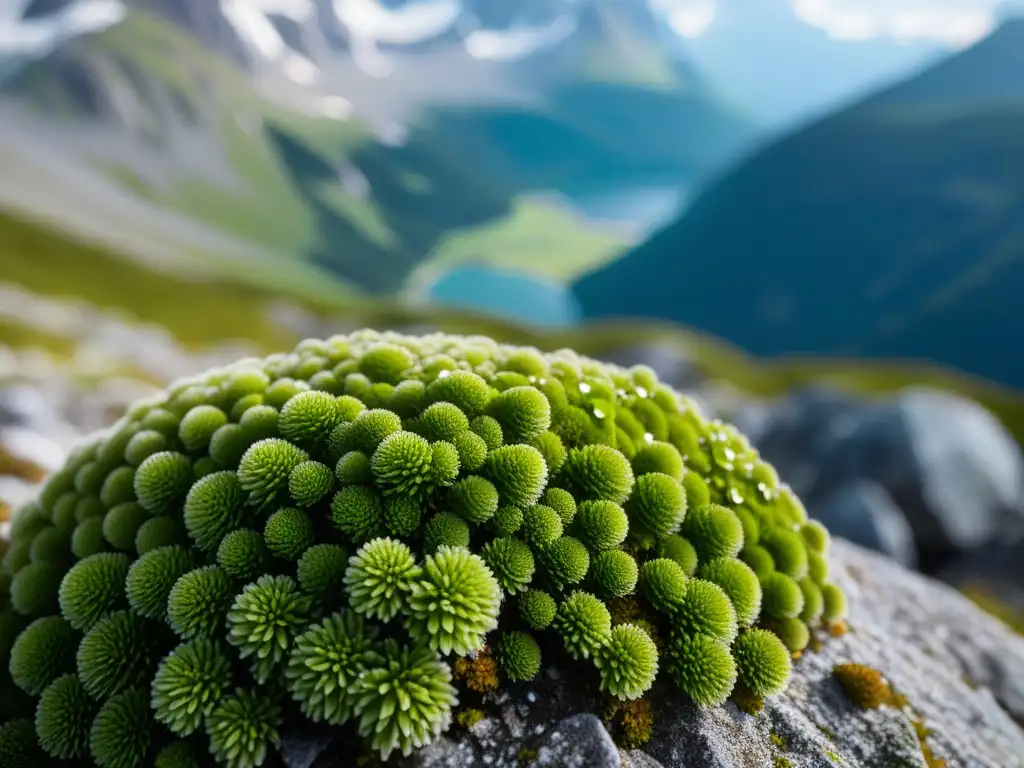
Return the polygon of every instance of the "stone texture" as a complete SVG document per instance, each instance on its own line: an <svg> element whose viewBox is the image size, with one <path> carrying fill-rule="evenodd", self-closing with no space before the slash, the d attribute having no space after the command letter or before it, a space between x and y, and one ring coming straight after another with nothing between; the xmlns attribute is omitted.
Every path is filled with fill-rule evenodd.
<svg viewBox="0 0 1024 768"><path fill-rule="evenodd" d="M805 653L795 664L790 687L755 717L742 713L731 702L719 708L700 709L661 685L651 695L656 720L653 738L639 750L617 750L595 713L602 706L579 676L550 670L534 684L514 687L487 705L492 714L468 731L453 729L442 740L398 763L405 768L584 768L770 768L785 759L795 768L926 768L915 726L928 730L926 744L952 768L1024 768L1024 640L951 588L904 569L890 559L837 539L831 557L834 580L846 589L851 601L850 631L840 637L825 636L820 651ZM848 660L880 669L909 704L902 710L887 705L875 710L861 710L848 701L831 673L835 665ZM341 768L351 754L331 747L314 764L314 768ZM294 762L288 768L308 768L307 764Z"/></svg>

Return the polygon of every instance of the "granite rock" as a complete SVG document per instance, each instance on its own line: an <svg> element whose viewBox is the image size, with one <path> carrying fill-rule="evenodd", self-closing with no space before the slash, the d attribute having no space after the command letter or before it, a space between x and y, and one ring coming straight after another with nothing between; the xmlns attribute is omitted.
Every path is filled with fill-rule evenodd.
<svg viewBox="0 0 1024 768"><path fill-rule="evenodd" d="M780 764L800 768L927 768L923 747L953 768L1024 768L1024 640L950 587L906 569L890 559L837 538L831 556L834 580L846 590L851 600L850 630L838 638L823 634L820 650L806 652L795 664L789 688L753 717L730 703L718 708L698 708L664 687L650 694L656 723L652 739L640 749L618 750L597 715L603 709L589 687L553 668L532 684L508 689L486 705L491 714L468 730L455 728L431 746L397 762L404 768L525 768L588 766L592 768L767 768ZM832 675L835 664L854 661L880 670L908 704L863 711L850 702ZM327 748L312 768L340 768L349 756ZM310 768L295 761L288 768Z"/></svg>

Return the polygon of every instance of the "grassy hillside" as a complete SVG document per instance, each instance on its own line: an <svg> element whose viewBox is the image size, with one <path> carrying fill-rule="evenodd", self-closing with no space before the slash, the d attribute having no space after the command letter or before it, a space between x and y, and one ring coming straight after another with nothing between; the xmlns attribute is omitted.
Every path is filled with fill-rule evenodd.
<svg viewBox="0 0 1024 768"><path fill-rule="evenodd" d="M300 265L312 276L327 274L373 294L399 291L411 271L448 236L461 230L499 229L507 224L514 234L521 223L515 205L516 184L482 174L478 159L424 129L403 147L382 145L361 122L317 116L318 102L298 89L289 107L258 95L243 72L210 52L181 28L134 11L121 23L98 34L77 39L27 69L6 86L6 96L28 103L71 163L86 165L160 214L165 212L230 236L247 249ZM549 222L571 240L584 228L569 216L552 217ZM601 249L589 256L594 264L607 257ZM0 146L0 150L18 156L19 146Z"/></svg>
<svg viewBox="0 0 1024 768"><path fill-rule="evenodd" d="M472 228L457 230L441 239L434 250L414 271L409 280L410 284L435 278L442 272L462 264L485 265L505 270L521 271L543 276L558 282L567 281L597 264L619 255L624 247L618 236L593 225L589 225L571 211L543 200L520 196L515 202L511 215L506 219Z"/></svg>
<svg viewBox="0 0 1024 768"><path fill-rule="evenodd" d="M1010 73L1024 71L1024 24L1007 24L989 39L937 68L767 146L708 188L682 218L615 263L581 279L574 288L588 317L648 316L666 318L696 326L758 354L925 359L1024 388L1024 357L1009 353L1024 337L1018 302L1024 291L1024 84Z"/></svg>
<svg viewBox="0 0 1024 768"><path fill-rule="evenodd" d="M0 284L7 283L42 297L74 302L119 313L132 323L152 323L167 329L186 347L201 348L223 340L248 339L269 350L290 344L293 336L273 323L267 312L272 301L289 299L289 293L254 282L246 283L227 277L218 279L208 274L193 275L178 270L159 271L130 257L110 252L106 247L80 242L59 233L47 226L0 211ZM0 327L0 342L16 346L28 346L40 339L41 332L9 323ZM303 302L317 309L356 305L349 294L339 290L336 302L309 299L304 293L293 294Z"/></svg>

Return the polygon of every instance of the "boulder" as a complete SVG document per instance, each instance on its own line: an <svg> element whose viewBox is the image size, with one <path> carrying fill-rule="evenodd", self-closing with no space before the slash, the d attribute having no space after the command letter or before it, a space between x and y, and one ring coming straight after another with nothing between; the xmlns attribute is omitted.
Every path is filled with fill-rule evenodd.
<svg viewBox="0 0 1024 768"><path fill-rule="evenodd" d="M660 381L680 391L686 391L703 382L705 378L696 368L693 358L681 345L655 340L622 347L602 354L601 359L607 362L627 368L639 365L647 366L656 372Z"/></svg>
<svg viewBox="0 0 1024 768"><path fill-rule="evenodd" d="M857 480L841 487L814 508L815 516L826 525L832 534L849 540L864 547L884 553L909 568L917 567L917 553L913 532L903 512L892 500L886 490L876 483L863 480Z"/></svg>
<svg viewBox="0 0 1024 768"><path fill-rule="evenodd" d="M751 438L765 457L804 500L812 514L825 516L825 507L847 486L866 480L883 489L904 514L912 530L923 567L929 571L1001 537L1024 521L1024 463L1019 446L993 415L973 401L926 389L908 389L891 401L858 400L831 390L800 391L783 400Z"/></svg>
<svg viewBox="0 0 1024 768"><path fill-rule="evenodd" d="M38 389L23 385L7 385L0 388L0 427L15 427L38 428L49 424L53 419L53 410L50 404Z"/></svg>
<svg viewBox="0 0 1024 768"><path fill-rule="evenodd" d="M456 727L431 746L397 762L404 768L539 768L543 766L605 768L768 768L779 765L797 768L930 768L924 754L949 765L976 768L1024 768L1024 639L951 588L899 566L890 559L837 538L831 556L834 578L851 596L850 631L839 637L824 636L820 650L807 652L795 663L789 688L752 717L729 703L717 708L698 708L663 685L650 694L655 720L652 739L637 750L616 749L598 716L602 705L589 697L579 680L550 669L533 684L508 689L486 705L491 714L467 731ZM849 701L832 675L835 664L854 661L880 670L907 704L863 710ZM311 768L339 768L352 762L345 750L324 749ZM291 768L308 768L309 745L304 743L295 762L285 762Z"/></svg>

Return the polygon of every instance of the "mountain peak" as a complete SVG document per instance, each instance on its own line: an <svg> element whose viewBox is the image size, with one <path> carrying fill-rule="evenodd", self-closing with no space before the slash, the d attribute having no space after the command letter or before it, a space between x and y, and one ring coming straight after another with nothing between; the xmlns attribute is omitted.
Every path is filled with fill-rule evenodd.
<svg viewBox="0 0 1024 768"><path fill-rule="evenodd" d="M988 35L970 47L911 78L890 88L867 101L867 106L879 106L958 102L968 104L1024 98L1024 82L1019 78L1024 69L1024 16L1007 17ZM1024 5L1019 5L1020 12L1024 12Z"/></svg>
<svg viewBox="0 0 1024 768"><path fill-rule="evenodd" d="M702 329L760 355L818 355L930 360L1013 386L1024 386L1024 361L1001 353L1022 333L1015 302L1024 285L1019 209L1024 196L1024 83L1024 22L1006 21L986 39L904 82L767 144L707 187L680 218L624 257L578 280L573 289L587 318L643 316L672 320Z"/></svg>
<svg viewBox="0 0 1024 768"><path fill-rule="evenodd" d="M995 11L996 18L1001 24L1005 24L1009 22L1024 22L1024 0L1008 0L997 7Z"/></svg>

